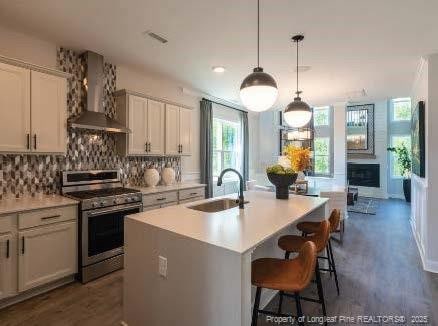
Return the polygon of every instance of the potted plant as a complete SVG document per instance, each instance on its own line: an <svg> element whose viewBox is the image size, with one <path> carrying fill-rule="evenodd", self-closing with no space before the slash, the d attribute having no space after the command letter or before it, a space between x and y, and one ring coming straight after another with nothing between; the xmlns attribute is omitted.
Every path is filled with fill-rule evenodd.
<svg viewBox="0 0 438 326"><path fill-rule="evenodd" d="M278 164L271 166L266 169L267 175L270 182L275 185L276 189L276 199L289 199L289 187L294 184L297 178L298 174L294 172L291 168L285 168Z"/></svg>
<svg viewBox="0 0 438 326"><path fill-rule="evenodd" d="M403 177L403 189L405 198L407 202L411 202L411 161L410 152L403 142L402 144L394 147L389 147L387 150L395 153L397 160L397 164Z"/></svg>

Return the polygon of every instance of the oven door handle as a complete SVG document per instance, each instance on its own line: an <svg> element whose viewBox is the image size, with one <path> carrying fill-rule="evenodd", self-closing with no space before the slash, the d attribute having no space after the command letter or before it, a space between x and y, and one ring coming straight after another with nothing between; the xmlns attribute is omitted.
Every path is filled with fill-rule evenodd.
<svg viewBox="0 0 438 326"><path fill-rule="evenodd" d="M117 209L113 209L101 211L95 212L89 212L87 215L90 217L95 216L102 215L110 213L123 211L126 210L138 208L141 209L141 204L137 205L125 206L124 207Z"/></svg>

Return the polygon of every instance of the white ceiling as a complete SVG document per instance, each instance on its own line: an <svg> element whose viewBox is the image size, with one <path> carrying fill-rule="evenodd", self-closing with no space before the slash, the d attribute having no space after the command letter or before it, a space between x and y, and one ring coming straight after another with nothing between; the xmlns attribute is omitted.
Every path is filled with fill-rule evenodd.
<svg viewBox="0 0 438 326"><path fill-rule="evenodd" d="M238 100L240 83L256 64L256 0L95 0L83 1L61 0L0 0L0 23L77 50L89 49L101 53L109 60L117 64L127 64L160 73L221 98L233 101ZM296 33L304 33L306 38L302 44L302 59L300 64L311 66L311 70L301 74L301 86L304 100L315 105L345 100L346 93L366 89L368 97L363 100L379 99L409 95L420 56L438 51L438 0L369 0L363 1L341 0L261 0L261 66L276 79L279 87L280 97L277 107L285 105L292 99L295 86L294 64L295 60L295 50L289 38ZM164 45L142 35L148 29L167 38L169 42ZM219 75L212 72L210 67L223 64L227 69L225 74Z"/></svg>

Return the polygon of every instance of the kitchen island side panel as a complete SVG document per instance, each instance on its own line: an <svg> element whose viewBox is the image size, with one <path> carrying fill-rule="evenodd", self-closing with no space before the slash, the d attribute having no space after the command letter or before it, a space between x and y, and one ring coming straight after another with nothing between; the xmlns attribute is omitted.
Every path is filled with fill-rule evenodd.
<svg viewBox="0 0 438 326"><path fill-rule="evenodd" d="M241 306L241 296L242 256L237 253L142 223L130 218L125 218L125 259L124 282L124 321L130 326L150 326L173 325L186 326L205 326L242 325ZM167 258L167 278L159 275L158 268L159 255Z"/></svg>

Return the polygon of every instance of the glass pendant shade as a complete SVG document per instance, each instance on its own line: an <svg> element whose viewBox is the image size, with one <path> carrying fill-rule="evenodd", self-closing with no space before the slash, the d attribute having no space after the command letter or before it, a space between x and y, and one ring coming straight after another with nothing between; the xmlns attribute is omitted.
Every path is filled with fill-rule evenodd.
<svg viewBox="0 0 438 326"><path fill-rule="evenodd" d="M307 103L303 102L300 97L296 97L293 102L290 103L286 108L284 114L284 118L287 124L292 127L297 128L303 127L309 123L311 119L312 115L312 111L310 107Z"/></svg>
<svg viewBox="0 0 438 326"><path fill-rule="evenodd" d="M273 77L263 71L263 68L257 67L254 72L247 76L243 81L240 88L240 97L242 102L247 109L258 112L267 110L273 106L277 99L278 93L277 85Z"/></svg>

